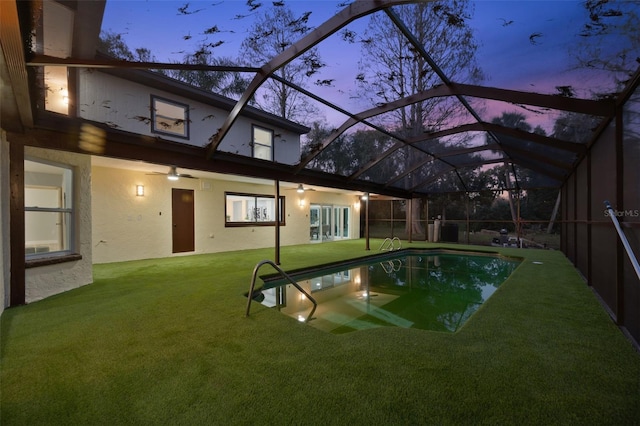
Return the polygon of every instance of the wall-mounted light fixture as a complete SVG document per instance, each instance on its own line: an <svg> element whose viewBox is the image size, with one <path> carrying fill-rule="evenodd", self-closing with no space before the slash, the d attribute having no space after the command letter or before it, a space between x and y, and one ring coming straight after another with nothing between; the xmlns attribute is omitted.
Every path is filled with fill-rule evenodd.
<svg viewBox="0 0 640 426"><path fill-rule="evenodd" d="M136 185L136 196L144 196L144 186L142 185Z"/></svg>
<svg viewBox="0 0 640 426"><path fill-rule="evenodd" d="M299 201L299 207L301 207L301 208L305 206L305 199L303 198L302 197Z"/></svg>

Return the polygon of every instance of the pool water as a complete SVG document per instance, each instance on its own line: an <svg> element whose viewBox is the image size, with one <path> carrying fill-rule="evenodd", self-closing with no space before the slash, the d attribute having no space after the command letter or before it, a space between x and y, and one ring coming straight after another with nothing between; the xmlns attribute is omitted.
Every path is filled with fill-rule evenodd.
<svg viewBox="0 0 640 426"><path fill-rule="evenodd" d="M317 308L313 311L313 303L301 292L292 285L283 280L267 281L261 290L261 303L279 310L283 313L325 331L338 334L384 326L411 328L449 332L456 332L496 290L519 265L520 260L491 255L425 251L403 250L361 261L357 264L349 264L293 274L292 278L317 301Z"/></svg>

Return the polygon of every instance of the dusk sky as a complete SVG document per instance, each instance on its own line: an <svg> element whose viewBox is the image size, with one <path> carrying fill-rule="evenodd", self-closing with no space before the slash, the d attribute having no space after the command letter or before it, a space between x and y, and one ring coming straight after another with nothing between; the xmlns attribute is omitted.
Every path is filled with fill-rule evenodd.
<svg viewBox="0 0 640 426"><path fill-rule="evenodd" d="M581 82L590 82L586 86L593 86L594 78L604 84L603 76L574 69L575 51L586 39L578 35L590 18L581 1L474 1L474 16L468 20L480 45L478 57L486 78L481 85L556 94L555 86L573 86L578 96L589 98L590 94L580 91ZM207 38L202 31L215 25L222 32L209 37L208 41L224 40L224 44L215 48L214 53L218 56L237 58L241 44L254 20L245 0L237 1L224 0L192 1L108 0L102 29L121 34L130 48L147 47L159 61L179 61L185 53L195 52L197 44ZM336 93L334 103L346 108L354 108L355 112L365 108L349 104L348 90L353 84L360 53L358 45L338 44L337 37L332 37L321 44L322 59L327 65L322 71L322 78L335 79L334 89L311 87L311 91L325 95L332 90ZM339 1L285 1L296 15L312 10L308 25L318 26L342 8ZM365 17L348 27L361 32L369 19ZM505 106L484 104L487 110L499 110ZM271 7L271 2L264 1L262 7ZM540 119L533 114L531 120ZM185 13L179 13L181 7Z"/></svg>

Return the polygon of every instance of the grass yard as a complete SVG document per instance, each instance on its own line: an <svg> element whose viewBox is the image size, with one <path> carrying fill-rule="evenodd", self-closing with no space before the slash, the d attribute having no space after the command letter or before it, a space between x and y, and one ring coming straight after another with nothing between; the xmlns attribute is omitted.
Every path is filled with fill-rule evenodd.
<svg viewBox="0 0 640 426"><path fill-rule="evenodd" d="M1 318L1 425L211 425L315 425L517 424L524 425L631 425L640 423L640 356L610 319L564 255L557 251L497 249L505 254L522 256L526 260L464 326L455 334L396 328L382 328L337 335L325 333L254 302L250 317L245 319L246 293L255 263L273 257L273 249L256 250L96 265L91 285L24 306L5 310ZM362 240L281 248L282 268L286 270L372 254L382 240L371 241L372 252L365 251ZM403 243L403 247L443 247L447 244ZM274 271L265 265L262 274Z"/></svg>

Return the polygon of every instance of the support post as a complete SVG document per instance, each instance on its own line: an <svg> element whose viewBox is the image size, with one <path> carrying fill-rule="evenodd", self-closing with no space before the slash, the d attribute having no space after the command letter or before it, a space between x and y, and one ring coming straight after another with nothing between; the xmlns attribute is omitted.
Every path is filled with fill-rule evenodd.
<svg viewBox="0 0 640 426"><path fill-rule="evenodd" d="M620 236L620 238L616 245L616 321L619 326L625 326L625 266L624 262L625 248L630 258L632 264L640 280L640 269L623 232L619 226L617 218L613 215L614 224L618 224L617 230ZM623 140L624 136L623 125L623 110L622 106L617 106L616 110L615 125L615 160L616 164L615 173L615 191L617 209L624 210L624 165Z"/></svg>
<svg viewBox="0 0 640 426"><path fill-rule="evenodd" d="M410 244L412 241L413 221L413 198L408 199L408 212L406 220L409 222L409 227L408 240Z"/></svg>
<svg viewBox="0 0 640 426"><path fill-rule="evenodd" d="M370 245L369 224L369 200L370 194L366 192L365 207L365 239L366 241L365 250L369 251L370 249Z"/></svg>
<svg viewBox="0 0 640 426"><path fill-rule="evenodd" d="M469 192L465 192L466 210L466 243L470 245L470 224L469 203Z"/></svg>
<svg viewBox="0 0 640 426"><path fill-rule="evenodd" d="M25 261L25 216L24 207L25 203L24 190L24 146L19 143L9 141L9 166L10 204L9 208L10 220L10 290L9 306L11 307L25 304L26 298Z"/></svg>
<svg viewBox="0 0 640 426"><path fill-rule="evenodd" d="M561 199L561 188L558 192L558 193L556 201L547 230L546 234L551 234L552 229L555 222L556 216L560 205Z"/></svg>
<svg viewBox="0 0 640 426"><path fill-rule="evenodd" d="M521 204L520 206L521 195L520 191L518 191L517 196L517 205L516 230L517 244L519 248L522 248L521 239L521 223L520 210Z"/></svg>
<svg viewBox="0 0 640 426"><path fill-rule="evenodd" d="M281 214L280 203L280 189L279 180L275 180L275 264L280 266L280 218Z"/></svg>
<svg viewBox="0 0 640 426"><path fill-rule="evenodd" d="M425 218L426 222L425 227L425 241L429 241L429 200L428 198L424 199L426 200L425 205L426 203L426 214Z"/></svg>

